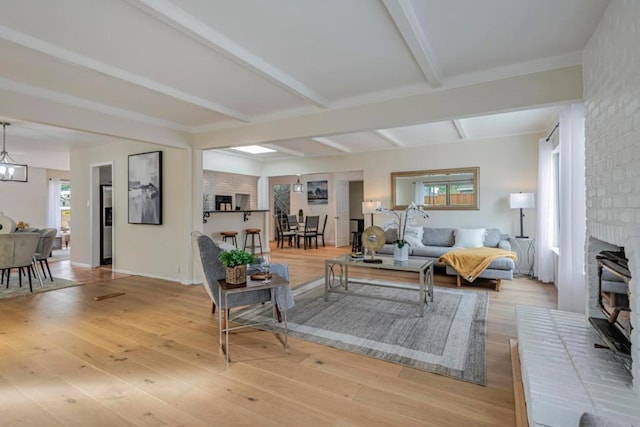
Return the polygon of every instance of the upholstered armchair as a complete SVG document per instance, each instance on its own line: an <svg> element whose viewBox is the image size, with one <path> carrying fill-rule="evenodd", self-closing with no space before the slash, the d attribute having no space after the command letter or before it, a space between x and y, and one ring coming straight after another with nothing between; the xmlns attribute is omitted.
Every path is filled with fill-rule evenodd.
<svg viewBox="0 0 640 427"><path fill-rule="evenodd" d="M253 292L246 292L228 295L228 307L223 306L225 301L219 301L219 297L218 280L226 277L225 266L218 260L218 256L222 251L214 242L211 238L198 232L192 232L192 247L197 269L200 273L203 279L203 284L209 296L213 302L212 313L215 313L216 307L222 310L237 307L261 303L271 301L271 291L268 289L257 290Z"/></svg>
<svg viewBox="0 0 640 427"><path fill-rule="evenodd" d="M21 272L22 268L27 268L30 290L32 293L32 275L34 254L40 238L40 233L20 232L22 233L14 233L0 234L0 270L2 270L2 280L6 279L6 287L9 287L10 276L12 268L19 268L18 276L20 288L22 286L22 276Z"/></svg>
<svg viewBox="0 0 640 427"><path fill-rule="evenodd" d="M35 260L39 262L42 271L45 278L47 277L44 267L45 265L51 281L53 281L48 262L48 257L50 256L55 240L58 231L54 228L46 228L39 231L41 236L35 252Z"/></svg>

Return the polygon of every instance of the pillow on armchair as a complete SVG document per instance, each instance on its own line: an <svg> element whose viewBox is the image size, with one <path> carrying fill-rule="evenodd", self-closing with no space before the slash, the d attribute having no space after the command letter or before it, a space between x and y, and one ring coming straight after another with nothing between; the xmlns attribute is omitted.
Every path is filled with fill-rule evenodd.
<svg viewBox="0 0 640 427"><path fill-rule="evenodd" d="M483 247L484 243L484 239L486 234L486 228L469 229L471 228L458 228L454 230L454 238L455 240L453 248L474 248Z"/></svg>

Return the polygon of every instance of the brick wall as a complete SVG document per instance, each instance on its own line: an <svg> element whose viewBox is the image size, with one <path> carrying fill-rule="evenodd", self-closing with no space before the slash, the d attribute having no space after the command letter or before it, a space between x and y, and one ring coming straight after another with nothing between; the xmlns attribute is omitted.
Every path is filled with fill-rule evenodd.
<svg viewBox="0 0 640 427"><path fill-rule="evenodd" d="M594 242L593 238L618 246L624 246L630 261L630 269L634 278L631 285L633 289L640 278L640 264L638 231L640 227L640 42L640 2L631 0L612 0L584 52L583 66L586 115L586 169L587 241ZM640 301L632 291L631 300L633 333L632 337L634 386L636 391L640 391L640 340L638 334L640 330ZM597 284L591 268L588 273L590 311L595 311Z"/></svg>
<svg viewBox="0 0 640 427"><path fill-rule="evenodd" d="M228 195L233 197L233 203L232 205L235 209L235 197L236 193L241 194L250 194L250 209L257 209L257 185L258 177L253 176L203 170L203 194L208 196L208 202L205 203L204 210L211 210L215 209L214 202L215 195Z"/></svg>

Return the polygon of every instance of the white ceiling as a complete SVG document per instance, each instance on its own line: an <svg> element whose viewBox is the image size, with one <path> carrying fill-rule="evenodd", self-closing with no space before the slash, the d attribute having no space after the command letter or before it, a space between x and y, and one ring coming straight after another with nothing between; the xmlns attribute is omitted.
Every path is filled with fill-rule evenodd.
<svg viewBox="0 0 640 427"><path fill-rule="evenodd" d="M606 8L608 0L268 0L55 0L4 1L0 23L0 114L14 124L7 130L7 149L14 158L53 158L46 152L65 152L87 144L100 144L123 138L186 147L203 134L314 114L456 88L580 64L581 53ZM386 129L358 129L337 135L319 132L316 138L274 139L269 145L279 153L261 155L266 159L284 156L316 156L545 132L555 118L557 105L532 105L513 112L468 117L461 113L457 119ZM68 162L43 166L68 170Z"/></svg>

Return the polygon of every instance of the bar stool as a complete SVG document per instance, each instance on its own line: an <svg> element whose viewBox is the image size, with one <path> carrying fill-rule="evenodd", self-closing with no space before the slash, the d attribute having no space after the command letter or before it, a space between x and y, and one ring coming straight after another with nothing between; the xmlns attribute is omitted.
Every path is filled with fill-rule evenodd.
<svg viewBox="0 0 640 427"><path fill-rule="evenodd" d="M226 242L228 238L229 238L236 248L238 247L236 237L238 233L239 232L233 231L222 231L220 233L222 237L222 241Z"/></svg>
<svg viewBox="0 0 640 427"><path fill-rule="evenodd" d="M362 231L352 231L352 252L362 252Z"/></svg>
<svg viewBox="0 0 640 427"><path fill-rule="evenodd" d="M245 250L249 247L252 255L255 255L255 248L260 248L260 255L263 255L262 247L261 238L260 234L261 230L256 228L249 228L245 230L245 235L244 246L243 250ZM247 246L247 241L249 236L251 236L251 242L250 246ZM258 240L259 245L255 245L255 239L256 235Z"/></svg>

